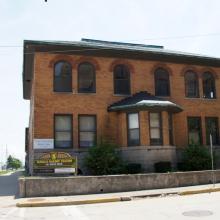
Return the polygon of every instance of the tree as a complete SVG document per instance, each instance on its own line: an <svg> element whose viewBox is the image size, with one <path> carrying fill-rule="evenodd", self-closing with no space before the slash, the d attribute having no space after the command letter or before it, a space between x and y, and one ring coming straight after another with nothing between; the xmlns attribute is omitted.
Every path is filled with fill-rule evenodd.
<svg viewBox="0 0 220 220"><path fill-rule="evenodd" d="M10 155L9 156L7 160L7 169L18 169L22 167L22 163L19 159L15 158Z"/></svg>

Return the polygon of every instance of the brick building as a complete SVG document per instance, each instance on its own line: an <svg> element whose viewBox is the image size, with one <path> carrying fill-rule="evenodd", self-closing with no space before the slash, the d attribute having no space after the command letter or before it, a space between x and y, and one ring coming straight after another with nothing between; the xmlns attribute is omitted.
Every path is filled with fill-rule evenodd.
<svg viewBox="0 0 220 220"><path fill-rule="evenodd" d="M38 173L38 170L33 167L34 161L47 152L67 152L71 155L77 156L79 168L85 173L82 161L84 156L90 147L102 137L111 141L120 146L119 152L126 161L141 163L145 171L153 171L154 162L165 161L171 161L174 167L177 161L177 150L186 147L190 141L209 146L209 134L212 133L214 146L219 144L219 138L220 86L220 59L216 58L167 50L160 46L120 43L83 39L79 42L33 41L24 41L23 83L23 95L24 99L30 100L30 121L29 126L26 130L26 162L31 174Z"/></svg>

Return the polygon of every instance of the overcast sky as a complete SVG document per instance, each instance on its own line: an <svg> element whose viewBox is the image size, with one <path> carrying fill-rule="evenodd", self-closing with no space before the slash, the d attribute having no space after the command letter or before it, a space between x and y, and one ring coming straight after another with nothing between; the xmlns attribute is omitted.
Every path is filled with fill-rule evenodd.
<svg viewBox="0 0 220 220"><path fill-rule="evenodd" d="M74 0L38 0L0 0L0 102L0 163L5 157L5 148L7 143L8 149L8 153L24 160L24 129L28 125L29 109L29 101L22 99L22 47L24 39L39 40L59 40L74 41L83 38L128 42L162 45L169 49L191 52L220 57L220 1L216 0L124 0L82 0L78 1Z"/></svg>

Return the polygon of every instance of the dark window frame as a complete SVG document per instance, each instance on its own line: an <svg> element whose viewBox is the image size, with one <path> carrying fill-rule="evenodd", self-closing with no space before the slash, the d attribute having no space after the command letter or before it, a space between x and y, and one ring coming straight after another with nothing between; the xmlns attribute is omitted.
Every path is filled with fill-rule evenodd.
<svg viewBox="0 0 220 220"><path fill-rule="evenodd" d="M116 64L113 70L113 77L114 91L114 95L130 95L131 93L131 74L129 69L126 65L122 64L118 64L117 66ZM116 84L116 80L125 81L129 82L128 83L128 93L120 93L116 90L118 90L116 86L117 82ZM121 67L125 68L128 74L128 78L126 79L116 79L116 69L117 67Z"/></svg>
<svg viewBox="0 0 220 220"><path fill-rule="evenodd" d="M173 114L170 112L168 112L168 117L169 131L169 143L172 147L174 145L174 141L173 130Z"/></svg>
<svg viewBox="0 0 220 220"><path fill-rule="evenodd" d="M205 117L205 122L206 136L206 145L210 145L210 135L209 137L210 133L208 131L208 126L207 128L208 122L209 119L213 119L216 120L217 130L217 137L216 135L217 142L212 144L215 145L219 145L220 141L219 136L220 138L219 133L219 121L218 117Z"/></svg>
<svg viewBox="0 0 220 220"><path fill-rule="evenodd" d="M150 144L150 145L155 146L163 146L163 127L162 118L162 114L161 112L151 111L148 114L149 132ZM150 118L150 114L152 113L157 113L159 116L159 127L155 127L151 127ZM157 128L157 129L159 128L160 134L160 138L158 139L155 140L159 140L159 142L153 141L153 138L151 138L151 128Z"/></svg>
<svg viewBox="0 0 220 220"><path fill-rule="evenodd" d="M77 72L77 89L78 93L83 93L88 94L92 93L92 94L96 93L96 71L95 67L92 63L85 61L87 62L82 62L78 65ZM84 64L88 64L92 66L93 70L93 83L94 83L93 87L91 91L83 91L81 87L80 89L80 74L79 70L81 65L83 65Z"/></svg>
<svg viewBox="0 0 220 220"><path fill-rule="evenodd" d="M54 125L53 123L54 131L54 149L72 149L73 147L73 115L71 114L66 113L68 114L54 114L54 119L53 121ZM71 134L71 140L70 147L61 148L56 146L56 132L63 132L61 131L56 131L55 124L56 126L55 122L56 124L56 116L69 116L71 120L71 130L69 131Z"/></svg>
<svg viewBox="0 0 220 220"><path fill-rule="evenodd" d="M208 72L204 72L202 76L202 80L203 94L203 98L208 99L216 99L216 85L215 78L213 74L213 73L206 71ZM206 91L207 89L205 83L205 74L209 74L211 77L210 81L211 80L212 80L213 86L213 97L210 96L210 94L208 95L204 93L208 91Z"/></svg>
<svg viewBox="0 0 220 220"><path fill-rule="evenodd" d="M73 81L72 72L72 67L71 63L65 60L61 60L57 61L55 64L54 62L53 71L53 92L60 93L72 93L73 91L73 86L72 79ZM55 68L56 70L56 65L60 63L66 63L70 66L71 70L70 75L70 81L71 85L69 90L63 91L59 91L56 87L56 78L55 80L56 76L55 75L56 71Z"/></svg>
<svg viewBox="0 0 220 220"><path fill-rule="evenodd" d="M140 146L140 136L141 138L140 129L140 117L139 112L129 112L126 114L127 128L127 146L129 147L136 146ZM138 116L138 128L136 128L130 129L129 126L129 115L131 114L137 114ZM137 129L139 130L138 142L137 144L133 144L130 139L130 132L128 131L133 130L134 130Z"/></svg>
<svg viewBox="0 0 220 220"><path fill-rule="evenodd" d="M189 125L190 127L189 123L189 120L192 119L199 119L199 126L200 124L199 135L200 143L194 143L196 144L203 145L203 141L202 128L203 130L202 125L202 120L200 116L187 116L187 124L188 132L187 130L188 134L187 132L188 136L188 143L190 146L191 142L190 144L189 133L189 128L190 130Z"/></svg>
<svg viewBox="0 0 220 220"><path fill-rule="evenodd" d="M155 93L155 96L168 97L172 96L171 95L170 84L170 75L168 70L164 68L158 67L160 68L157 68L154 72ZM167 79L165 79L167 82L167 88L168 90L167 94L161 94L158 89L160 88L158 87L162 87L159 84L160 80L161 82L162 77L160 77L156 75L160 73L158 71L162 70L166 75ZM164 74L163 78L164 76L165 76Z"/></svg>
<svg viewBox="0 0 220 220"><path fill-rule="evenodd" d="M197 73L193 71L186 71L184 76L185 82L185 96L188 98L198 98L200 97L199 86L199 79ZM189 88L189 84L188 86L189 80L187 82L187 74L193 74L195 76L196 88L196 93L198 93L194 96L190 96L187 89Z"/></svg>
<svg viewBox="0 0 220 220"><path fill-rule="evenodd" d="M25 152L28 152L29 150L29 127L26 127L25 130Z"/></svg>
<svg viewBox="0 0 220 220"><path fill-rule="evenodd" d="M94 146L95 145L97 144L97 115L93 114L79 114L78 117L78 144L79 148L89 148L92 146L81 146L80 143L80 133L83 132L94 132L95 134ZM81 131L80 128L80 117L85 117L83 116L88 117L94 117L95 119L95 131Z"/></svg>

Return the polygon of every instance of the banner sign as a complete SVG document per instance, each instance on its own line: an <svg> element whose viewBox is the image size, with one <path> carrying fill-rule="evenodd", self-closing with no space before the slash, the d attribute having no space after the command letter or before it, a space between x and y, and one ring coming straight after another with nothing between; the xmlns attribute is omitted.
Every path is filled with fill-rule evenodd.
<svg viewBox="0 0 220 220"><path fill-rule="evenodd" d="M49 153L45 153L38 158L40 159L35 159L34 162L34 172L37 173L76 173L77 169L77 158L73 156L72 157L69 153L63 152L47 152Z"/></svg>

